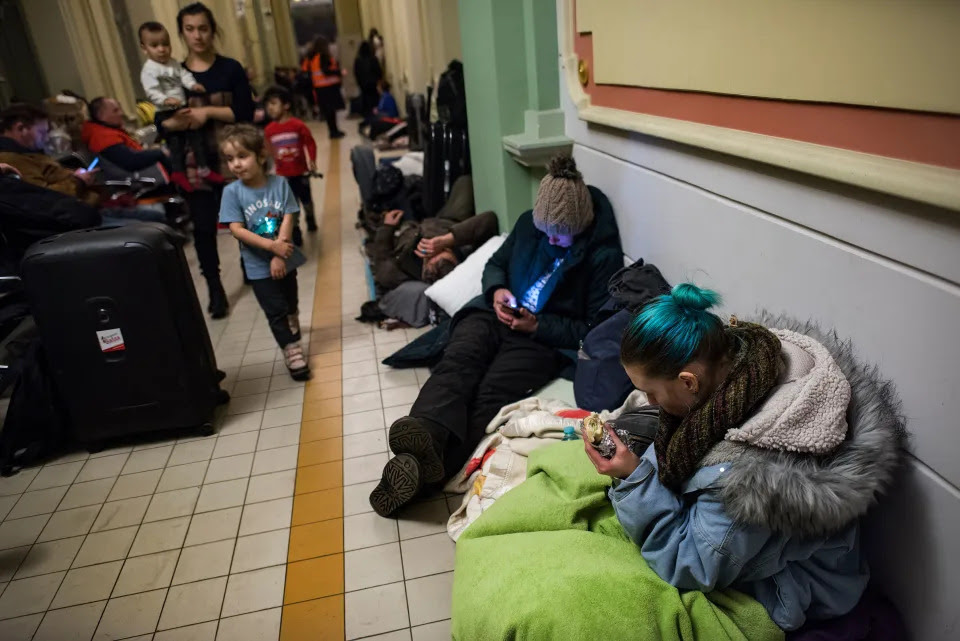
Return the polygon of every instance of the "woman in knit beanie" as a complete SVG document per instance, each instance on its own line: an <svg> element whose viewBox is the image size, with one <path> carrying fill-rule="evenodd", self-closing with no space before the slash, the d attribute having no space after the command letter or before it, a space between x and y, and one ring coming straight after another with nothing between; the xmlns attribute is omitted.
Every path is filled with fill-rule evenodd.
<svg viewBox="0 0 960 641"><path fill-rule="evenodd" d="M554 157L548 165L547 174L541 181L533 211L533 218L536 228L549 236L572 238L587 229L594 220L593 203L588 189L572 157L564 154Z"/></svg>
<svg viewBox="0 0 960 641"><path fill-rule="evenodd" d="M575 353L608 298L606 283L624 264L614 213L607 198L596 188L587 186L570 155L553 158L541 183L534 208L519 216L510 234L486 263L481 283L482 295L467 304L453 318L449 341L407 416L397 420L390 428L389 446L396 456L387 463L380 482L369 498L376 512L387 517L416 497L423 489L440 483L458 473L485 433L486 426L503 406L524 398L556 378L565 367L573 364L565 354Z"/></svg>

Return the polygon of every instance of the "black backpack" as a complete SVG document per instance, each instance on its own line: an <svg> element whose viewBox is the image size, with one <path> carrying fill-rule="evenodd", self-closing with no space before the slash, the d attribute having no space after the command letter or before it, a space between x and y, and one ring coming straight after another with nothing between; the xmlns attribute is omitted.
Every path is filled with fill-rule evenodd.
<svg viewBox="0 0 960 641"><path fill-rule="evenodd" d="M462 63L458 60L454 60L449 63L447 70L440 76L437 87L437 96L436 101L439 120L452 124L465 130L467 126L467 108L464 76Z"/></svg>

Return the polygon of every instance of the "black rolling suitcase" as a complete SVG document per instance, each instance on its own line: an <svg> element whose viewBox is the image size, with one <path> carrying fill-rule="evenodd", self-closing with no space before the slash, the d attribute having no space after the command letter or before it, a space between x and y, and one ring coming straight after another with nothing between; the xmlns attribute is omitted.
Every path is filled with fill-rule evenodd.
<svg viewBox="0 0 960 641"><path fill-rule="evenodd" d="M183 250L183 237L161 224L140 223L127 226L73 231L43 240L30 247L22 261L22 276L33 315L37 323L56 384L66 407L71 430L78 441L94 444L116 437L168 429L195 428L210 434L214 409L221 395L213 350Z"/></svg>

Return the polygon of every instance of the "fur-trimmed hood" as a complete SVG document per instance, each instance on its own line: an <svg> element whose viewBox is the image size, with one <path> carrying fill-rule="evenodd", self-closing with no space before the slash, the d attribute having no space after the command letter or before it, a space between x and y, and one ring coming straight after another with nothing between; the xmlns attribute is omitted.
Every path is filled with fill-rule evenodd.
<svg viewBox="0 0 960 641"><path fill-rule="evenodd" d="M726 510L735 521L758 525L789 536L814 537L835 533L863 515L890 483L900 462L906 433L899 411L899 402L892 384L881 379L877 368L857 361L850 341L840 339L835 332L822 330L817 324L764 313L752 321L767 327L794 331L814 339L828 350L850 384L852 395L847 411L848 432L845 440L830 454L821 456L766 449L725 441L710 452L702 463L710 464L719 458L735 462L719 481Z"/></svg>

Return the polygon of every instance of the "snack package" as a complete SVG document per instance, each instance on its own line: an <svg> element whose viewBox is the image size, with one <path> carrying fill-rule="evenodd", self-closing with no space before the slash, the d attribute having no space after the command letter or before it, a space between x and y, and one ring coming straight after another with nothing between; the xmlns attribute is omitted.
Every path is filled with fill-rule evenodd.
<svg viewBox="0 0 960 641"><path fill-rule="evenodd" d="M617 419L605 423L611 427L621 441L637 456L641 456L653 441L659 424L659 409L653 406L645 406L620 415ZM582 421L591 444L604 458L610 459L616 452L616 445L597 414L591 414Z"/></svg>

